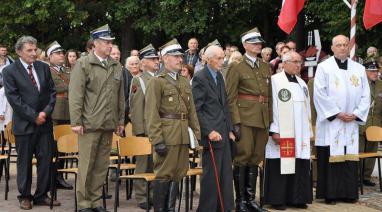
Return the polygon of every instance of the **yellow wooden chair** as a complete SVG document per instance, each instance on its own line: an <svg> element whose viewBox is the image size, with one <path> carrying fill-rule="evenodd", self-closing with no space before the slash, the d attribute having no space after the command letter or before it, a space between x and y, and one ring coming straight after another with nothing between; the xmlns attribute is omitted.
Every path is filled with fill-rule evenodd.
<svg viewBox="0 0 382 212"><path fill-rule="evenodd" d="M64 135L58 138L57 143L57 153L56 158L58 158L58 160L65 160L65 158L63 158L57 157L58 153L71 154L78 154L78 135L76 134L67 134L69 135ZM57 171L58 173L69 174L73 174L75 178L74 188L75 204L75 209L77 212L77 205L76 186L77 180L78 168L65 168L63 169L58 169ZM54 188L54 193L56 196L56 188Z"/></svg>
<svg viewBox="0 0 382 212"><path fill-rule="evenodd" d="M364 171L365 159L376 158L378 166L378 172L380 189L381 193L382 191L382 187L381 170L380 157L381 159L382 155L380 152L364 152L359 154L360 163L362 160L362 166L360 166L360 184L361 194L363 194L363 187ZM371 126L366 129L365 134L365 145L364 150L366 150L368 141L369 142L376 142L378 143L382 141L382 128L377 126Z"/></svg>
<svg viewBox="0 0 382 212"><path fill-rule="evenodd" d="M117 142L118 148L118 156L117 173L117 177L115 191L114 211L116 212L119 205L119 180L123 179L130 180L135 180L140 179L146 181L147 188L146 193L148 202L149 204L150 184L155 178L154 173L145 173L135 174L121 175L121 158L127 157L149 155L152 153L152 146L147 137L139 137L131 136L129 137L122 138ZM149 209L146 210L149 211Z"/></svg>

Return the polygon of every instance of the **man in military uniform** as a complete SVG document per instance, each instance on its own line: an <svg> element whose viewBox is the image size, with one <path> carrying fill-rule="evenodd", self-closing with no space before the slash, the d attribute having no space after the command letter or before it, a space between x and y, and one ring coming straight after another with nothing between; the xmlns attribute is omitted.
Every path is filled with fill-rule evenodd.
<svg viewBox="0 0 382 212"><path fill-rule="evenodd" d="M200 140L200 130L190 86L188 80L179 74L182 64L183 56L182 49L175 38L161 47L160 53L161 53L164 65L164 71L155 78L152 78L147 85L146 94L146 102L150 102L150 104L145 104L145 117L149 138L152 143L154 151L153 153L154 171L156 178L154 185L154 211L175 211L175 203L178 191L178 183L186 174L189 166L188 163L189 158L188 153L189 140L188 127L192 129L195 134L197 139Z"/></svg>
<svg viewBox="0 0 382 212"><path fill-rule="evenodd" d="M63 66L65 59L64 49L61 46L57 41L55 41L48 45L46 51L46 55L49 60L51 75L55 85L56 93L56 103L52 115L53 125L70 124L69 110L68 93L68 88L70 77L69 73ZM57 188L66 189L72 190L74 188L63 179L63 173L57 174L56 185ZM64 168L65 161L61 160L56 168L60 169Z"/></svg>
<svg viewBox="0 0 382 212"><path fill-rule="evenodd" d="M154 47L150 44L139 51L139 56L142 73L141 75L133 78L132 83L130 97L130 107L132 127L132 131L133 135L145 137L148 134L147 131L144 118L144 111L146 88L149 82L156 74L159 69L159 58ZM143 209L150 208L149 201L146 200L146 183L142 181L134 181L135 195L139 207ZM152 172L153 168L152 156L136 156L136 166L135 173L139 173Z"/></svg>
<svg viewBox="0 0 382 212"><path fill-rule="evenodd" d="M371 59L364 64L369 83L371 98L371 103L367 119L366 125L360 126L359 135L359 152L377 152L378 148L378 143L370 142L365 143L365 131L368 127L373 126L378 126L382 127L382 81L378 80L378 73L379 67L376 61L372 59ZM364 176L363 184L367 186L376 186L370 179L375 165L375 157L370 159L365 159Z"/></svg>
<svg viewBox="0 0 382 212"><path fill-rule="evenodd" d="M256 186L258 171L258 167L264 159L265 146L268 139L268 130L271 119L271 95L270 72L270 66L256 56L261 53L262 42L264 42L257 28L242 34L241 39L243 46L246 51L242 61L235 65L229 67L226 77L226 86L229 106L237 140L237 153L234 159L234 182L236 194L236 211L247 211L251 210L258 211L265 211L255 202Z"/></svg>
<svg viewBox="0 0 382 212"><path fill-rule="evenodd" d="M94 52L79 59L76 64L71 74L71 81L69 87L69 102L71 123L73 131L78 134L79 154L77 189L77 197L78 207L80 211L88 212L93 211L107 211L101 205L102 187L106 177L112 140L113 130L118 136L123 136L124 122L124 92L122 72L122 65L110 57L113 39L108 25L105 25L91 32L95 47Z"/></svg>

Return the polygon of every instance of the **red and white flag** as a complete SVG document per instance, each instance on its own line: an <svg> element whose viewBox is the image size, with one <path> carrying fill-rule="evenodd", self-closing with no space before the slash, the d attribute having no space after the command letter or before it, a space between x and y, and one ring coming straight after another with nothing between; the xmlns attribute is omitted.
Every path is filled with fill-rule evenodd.
<svg viewBox="0 0 382 212"><path fill-rule="evenodd" d="M279 17L278 18L278 25L282 30L288 34L290 34L297 22L298 16L304 6L304 1L306 0L283 0L282 6Z"/></svg>
<svg viewBox="0 0 382 212"><path fill-rule="evenodd" d="M377 24L382 21L382 0L366 0L364 11L363 19L364 25L366 29L370 29L371 28Z"/></svg>

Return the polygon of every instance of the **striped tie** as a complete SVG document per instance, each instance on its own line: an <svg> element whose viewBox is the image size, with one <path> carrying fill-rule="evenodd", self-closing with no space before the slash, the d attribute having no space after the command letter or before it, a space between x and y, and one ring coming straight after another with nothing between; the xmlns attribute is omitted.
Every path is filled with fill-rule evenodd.
<svg viewBox="0 0 382 212"><path fill-rule="evenodd" d="M38 90L38 87L34 76L32 70L32 65L28 65L27 70L28 68L28 74L32 82L33 86L35 86Z"/></svg>

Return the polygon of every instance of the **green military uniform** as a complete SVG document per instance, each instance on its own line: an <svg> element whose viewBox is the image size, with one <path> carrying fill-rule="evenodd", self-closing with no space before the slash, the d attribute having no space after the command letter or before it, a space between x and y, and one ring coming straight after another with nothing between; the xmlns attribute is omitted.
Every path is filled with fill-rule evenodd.
<svg viewBox="0 0 382 212"><path fill-rule="evenodd" d="M272 118L271 114L271 90L269 65L258 59L256 63L253 63L248 57L244 56L242 61L235 65L230 66L227 72L226 79L226 83L229 106L233 123L234 124L241 124L241 138L239 142L237 142L237 154L234 160L234 164L239 166L258 165L264 158L265 145L266 145L268 138L268 129ZM264 98L263 102L252 100L245 99L240 97L242 94L246 95L250 95L254 98L262 96Z"/></svg>
<svg viewBox="0 0 382 212"><path fill-rule="evenodd" d="M122 72L122 66L108 55L106 61L102 61L95 55L97 48L95 52L81 58L77 62L71 74L71 81L69 87L69 102L71 122L72 126L84 126L84 134L78 136L79 150L79 171L77 179L77 200L79 209L92 208L96 208L101 206L102 187L105 180L108 166L113 132L118 126L124 126L124 94ZM112 39L108 34L98 32L106 28L104 31L109 32L108 26L104 26L92 32L93 39Z"/></svg>
<svg viewBox="0 0 382 212"><path fill-rule="evenodd" d="M373 126L378 126L382 127L382 81L378 80L374 81L369 80L369 84L371 97L370 101L371 105L369 111L366 124L360 127L359 132L359 152L378 152L378 143L372 142L367 142L365 151L365 132L368 127ZM375 158L370 159L365 159L364 180L370 180L375 164ZM372 70L367 69L370 62L365 62L366 71L378 71L378 69ZM375 61L373 65L376 65Z"/></svg>
<svg viewBox="0 0 382 212"><path fill-rule="evenodd" d="M141 75L132 79L132 83L130 91L129 99L130 109L130 114L132 126L132 131L133 135L138 136L147 136L148 134L144 118L145 99L146 89L148 83L154 76L157 70L153 70L150 72L144 69ZM136 156L136 166L135 173L148 173L153 172L153 167L152 156ZM137 201L140 206L147 207L146 192L146 182L142 180L134 180L135 197ZM159 61L156 52L155 48L150 44L144 48L139 51L139 56L141 60L151 59L155 59ZM152 188L150 195L152 199Z"/></svg>
<svg viewBox="0 0 382 212"><path fill-rule="evenodd" d="M154 211L175 211L175 206L178 190L178 183L186 174L189 167L189 154L188 150L189 142L188 126L192 129L199 141L200 139L200 130L190 85L187 79L179 75L181 67L177 70L168 71L167 68L166 59L169 59L170 63L178 68L179 64L182 60L183 53L181 47L175 39L161 47L161 54L164 60L164 71L155 78L151 79L148 84L146 92L146 102L150 102L150 104L145 104L145 118L147 126L149 138L154 148L153 156L154 168L156 179L154 183ZM174 61L178 62L176 66Z"/></svg>
<svg viewBox="0 0 382 212"><path fill-rule="evenodd" d="M56 92L56 102L53 113L52 112L52 117L54 124L69 124L70 122L69 107L68 94L68 90L70 78L70 73L66 68L62 67L54 66L50 66L51 73L53 81L54 81Z"/></svg>
<svg viewBox="0 0 382 212"><path fill-rule="evenodd" d="M187 128L191 127L199 140L200 138L200 132L198 120L197 118L190 85L187 79L177 74L177 80L175 80L169 75L169 71L165 70L156 78L154 78L148 83L146 96L146 100L151 102L145 105L145 113L150 140L153 145L161 142L165 143L168 149L167 155L164 157L159 156L156 152L153 153L154 165L154 172L157 179L164 179L168 180L179 181L185 176L189 166L188 163L189 156L188 155L189 137ZM161 118L161 114L184 114L183 119L177 119ZM177 86L181 93L179 93Z"/></svg>
<svg viewBox="0 0 382 212"><path fill-rule="evenodd" d="M269 135L269 126L272 121L272 105L271 100L272 98L270 66L258 58L250 58L246 52L241 62L229 66L226 76L226 80L227 98L235 133L238 135L240 129L240 139L237 143L237 152L234 161L234 176L236 195L236 211L242 211L250 210L260 211L264 210L255 202L256 187L258 172L258 166L264 159L265 148ZM255 28L243 34L241 38L243 45L251 45L264 42L257 28Z"/></svg>

